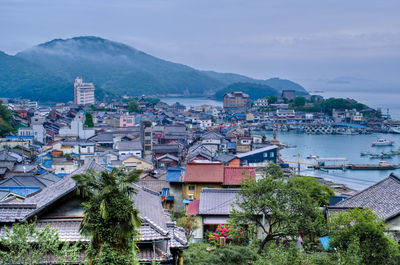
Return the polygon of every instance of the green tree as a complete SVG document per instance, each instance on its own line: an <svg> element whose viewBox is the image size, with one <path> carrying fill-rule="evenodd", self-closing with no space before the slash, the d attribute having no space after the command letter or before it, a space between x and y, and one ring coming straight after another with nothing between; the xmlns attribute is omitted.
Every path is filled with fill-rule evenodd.
<svg viewBox="0 0 400 265"><path fill-rule="evenodd" d="M88 254L88 259L91 264L104 264L105 261L115 258L115 264L136 264L135 240L138 235L137 229L142 225L139 216L139 212L134 206L134 201L131 199L136 190L132 185L138 181L141 171L136 170L134 171L126 172L121 169L114 168L112 171L105 171L97 173L93 171L89 171L85 174L74 175L73 178L77 184L77 192L88 200L83 203L84 209L84 217L80 227L80 231L91 239Z"/></svg>
<svg viewBox="0 0 400 265"><path fill-rule="evenodd" d="M128 109L129 113L133 113L134 112L139 113L141 110L139 105L137 101L135 100L131 100L133 101L128 102Z"/></svg>
<svg viewBox="0 0 400 265"><path fill-rule="evenodd" d="M398 264L398 258L400 254L399 250L399 246L397 242L386 235L387 230L383 221L379 219L370 209L360 209L356 208L348 211L342 211L330 217L328 224L332 238L329 246L333 248L338 252L340 264L364 264L368 265L379 264Z"/></svg>
<svg viewBox="0 0 400 265"><path fill-rule="evenodd" d="M3 104L3 103L0 99L0 136L3 137L8 135L9 133L14 131L14 129L11 122L11 113L7 106Z"/></svg>
<svg viewBox="0 0 400 265"><path fill-rule="evenodd" d="M237 206L231 211L230 220L233 224L240 225L251 223L254 224L262 230L264 237L261 241L259 246L258 253L261 253L265 246L268 242L277 241L287 238L296 238L300 232L310 232L315 233L315 226L319 226L320 222L315 222L321 214L310 198L304 191L294 188L285 181L281 170L278 170L278 165L271 165L266 171L266 176L262 178L256 179L247 178L242 183L241 188L238 192L238 197L236 202Z"/></svg>
<svg viewBox="0 0 400 265"><path fill-rule="evenodd" d="M0 254L0 264L44 264L45 257L49 255L54 257L58 264L76 263L79 259L81 250L79 241L74 244L71 244L67 242L61 242L56 229L50 229L48 225L41 229L36 229L36 221L30 223L26 222L22 224L14 224L12 229L5 227L5 236L0 238L0 243L1 247Z"/></svg>
<svg viewBox="0 0 400 265"><path fill-rule="evenodd" d="M319 184L317 180L313 177L301 176L296 177L290 178L289 177L288 182L293 188L305 191L317 206L323 207L329 205L329 199L335 195L333 190L327 186Z"/></svg>
<svg viewBox="0 0 400 265"><path fill-rule="evenodd" d="M90 112L86 112L85 115L85 123L84 123L87 127L91 128L94 127L93 118L91 113Z"/></svg>
<svg viewBox="0 0 400 265"><path fill-rule="evenodd" d="M303 97L296 97L294 100L292 105L294 105L292 106L296 108L300 107L304 107L306 103L306 99Z"/></svg>
<svg viewBox="0 0 400 265"><path fill-rule="evenodd" d="M178 219L177 224L178 226L183 228L188 241L193 235L194 231L198 228L198 224L196 220L196 217L192 216L183 216Z"/></svg>
<svg viewBox="0 0 400 265"><path fill-rule="evenodd" d="M268 104L275 104L277 101L277 97L275 96L268 96L266 97L268 100Z"/></svg>

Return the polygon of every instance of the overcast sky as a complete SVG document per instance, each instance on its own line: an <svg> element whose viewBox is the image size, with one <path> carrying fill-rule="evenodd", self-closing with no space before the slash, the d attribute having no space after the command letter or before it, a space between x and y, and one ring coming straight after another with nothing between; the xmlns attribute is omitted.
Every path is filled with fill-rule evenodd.
<svg viewBox="0 0 400 265"><path fill-rule="evenodd" d="M374 89L378 88L397 89L400 70L400 0L239 0L96 0L91 1L83 0L0 0L0 49L10 55L30 47L57 38L66 38L85 35L93 35L124 43L160 58L188 65L199 69L238 73L257 78L281 77L296 81L310 89Z"/></svg>

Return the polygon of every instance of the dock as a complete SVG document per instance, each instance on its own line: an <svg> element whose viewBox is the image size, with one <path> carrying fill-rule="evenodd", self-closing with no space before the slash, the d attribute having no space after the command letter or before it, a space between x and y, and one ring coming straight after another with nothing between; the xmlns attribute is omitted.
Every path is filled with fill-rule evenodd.
<svg viewBox="0 0 400 265"><path fill-rule="evenodd" d="M344 170L348 169L351 170L393 170L399 168L399 166L397 165L383 164L347 164L345 165L314 165L313 168L316 169L335 170Z"/></svg>

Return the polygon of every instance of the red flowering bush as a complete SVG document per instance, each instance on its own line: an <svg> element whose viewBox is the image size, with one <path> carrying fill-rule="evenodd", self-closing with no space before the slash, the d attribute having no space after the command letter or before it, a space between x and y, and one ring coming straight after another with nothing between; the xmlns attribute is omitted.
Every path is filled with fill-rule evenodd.
<svg viewBox="0 0 400 265"><path fill-rule="evenodd" d="M210 234L208 240L209 243L214 245L218 245L221 237L225 237L226 243L233 244L242 244L247 242L247 237L245 233L243 232L241 228L228 224L219 224L215 232Z"/></svg>

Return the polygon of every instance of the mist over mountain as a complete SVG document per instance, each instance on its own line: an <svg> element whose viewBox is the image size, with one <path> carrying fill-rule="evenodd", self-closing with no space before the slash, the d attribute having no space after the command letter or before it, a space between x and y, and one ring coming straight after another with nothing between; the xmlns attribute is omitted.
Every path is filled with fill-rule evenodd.
<svg viewBox="0 0 400 265"><path fill-rule="evenodd" d="M253 83L267 85L279 91L283 89L293 89L302 93L307 93L303 87L293 82L276 78L265 80L258 80L236 74L197 70L188 66L167 61L157 58L126 45L97 37L77 37L69 39L56 39L31 48L12 56L0 53L0 97L15 97L19 96L46 101L67 101L73 98L73 87L72 83L75 77L82 76L85 82L93 82L96 87L96 97L130 95L128 96L149 95L177 95L188 96L213 95L216 91L235 83L240 82Z"/></svg>

